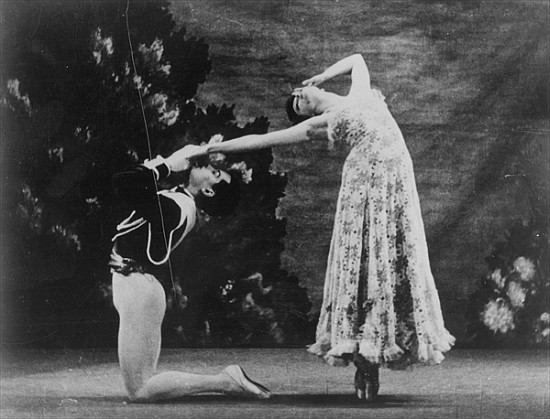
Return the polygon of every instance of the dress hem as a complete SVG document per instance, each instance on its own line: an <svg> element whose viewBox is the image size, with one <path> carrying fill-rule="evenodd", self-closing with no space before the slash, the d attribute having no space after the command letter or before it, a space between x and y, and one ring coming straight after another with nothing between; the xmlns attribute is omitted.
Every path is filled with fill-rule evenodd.
<svg viewBox="0 0 550 419"><path fill-rule="evenodd" d="M370 363L381 365L391 365L393 362L401 368L404 360L407 367L415 365L436 365L441 363L445 358L443 354L451 349L455 342L455 338L447 332L444 336L440 337L437 343L432 344L424 343L419 344L413 356L398 345L395 344L383 350L377 349L373 343L363 339L354 340L350 339L342 341L335 346L331 346L329 334L320 338L314 343L306 348L308 352L323 358L330 366L347 366L352 359L354 354L358 354L365 358Z"/></svg>

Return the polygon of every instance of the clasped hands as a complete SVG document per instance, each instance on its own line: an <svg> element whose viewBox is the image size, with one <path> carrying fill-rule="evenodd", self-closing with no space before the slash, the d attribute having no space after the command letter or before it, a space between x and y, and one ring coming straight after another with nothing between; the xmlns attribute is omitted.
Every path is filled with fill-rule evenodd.
<svg viewBox="0 0 550 419"><path fill-rule="evenodd" d="M190 144L181 148L165 159L165 162L169 167L172 172L178 172L186 170L190 167L190 161L195 158L209 154L207 145L198 146ZM322 74L318 74L302 82L303 87L312 86L317 86L324 82L327 78ZM296 89L298 92L300 89Z"/></svg>
<svg viewBox="0 0 550 419"><path fill-rule="evenodd" d="M183 147L175 152L171 155L169 157L165 158L165 162L169 167L172 172L180 172L186 170L190 167L190 163L192 159L208 154L206 146L202 146L190 144Z"/></svg>

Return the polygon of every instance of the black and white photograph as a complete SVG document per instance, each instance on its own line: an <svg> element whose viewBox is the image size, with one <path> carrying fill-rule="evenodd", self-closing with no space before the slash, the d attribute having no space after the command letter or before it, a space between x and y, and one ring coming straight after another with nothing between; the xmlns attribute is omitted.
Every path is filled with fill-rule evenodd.
<svg viewBox="0 0 550 419"><path fill-rule="evenodd" d="M0 207L0 418L181 418L198 419L407 418L536 419L550 417L550 107L550 1L536 0L0 0Z"/></svg>

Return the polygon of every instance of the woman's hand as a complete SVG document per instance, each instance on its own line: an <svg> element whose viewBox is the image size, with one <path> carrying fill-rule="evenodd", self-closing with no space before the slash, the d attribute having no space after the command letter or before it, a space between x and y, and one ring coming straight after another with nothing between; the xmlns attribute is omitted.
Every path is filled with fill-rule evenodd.
<svg viewBox="0 0 550 419"><path fill-rule="evenodd" d="M171 171L176 172L184 171L190 167L190 160L197 157L207 154L205 146L191 145L187 145L174 153L165 159L166 164L169 166Z"/></svg>
<svg viewBox="0 0 550 419"><path fill-rule="evenodd" d="M328 79L323 75L323 73L314 76L302 82L302 85L307 86L318 86Z"/></svg>
<svg viewBox="0 0 550 419"><path fill-rule="evenodd" d="M306 86L317 86L326 81L340 75L351 74L352 84L351 82L350 94L363 95L370 90L370 75L366 64L361 54L354 54L337 62L326 69L321 73L308 79L303 81L302 84Z"/></svg>

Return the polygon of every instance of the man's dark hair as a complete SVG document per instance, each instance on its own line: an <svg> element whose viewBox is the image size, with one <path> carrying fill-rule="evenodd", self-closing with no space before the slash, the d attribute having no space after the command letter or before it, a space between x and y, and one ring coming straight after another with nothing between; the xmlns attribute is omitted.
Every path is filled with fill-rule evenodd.
<svg viewBox="0 0 550 419"><path fill-rule="evenodd" d="M227 172L231 175L231 182L229 183L222 181L212 186L215 193L211 198L201 193L196 196L195 199L196 206L207 213L208 215L217 217L229 215L234 213L240 198L240 188L238 180L235 174Z"/></svg>
<svg viewBox="0 0 550 419"><path fill-rule="evenodd" d="M293 123L291 124L295 125L309 118L309 116L299 115L295 112L293 104L294 104L295 96L296 95L292 95L287 99L286 104L286 110L288 117L288 119Z"/></svg>

